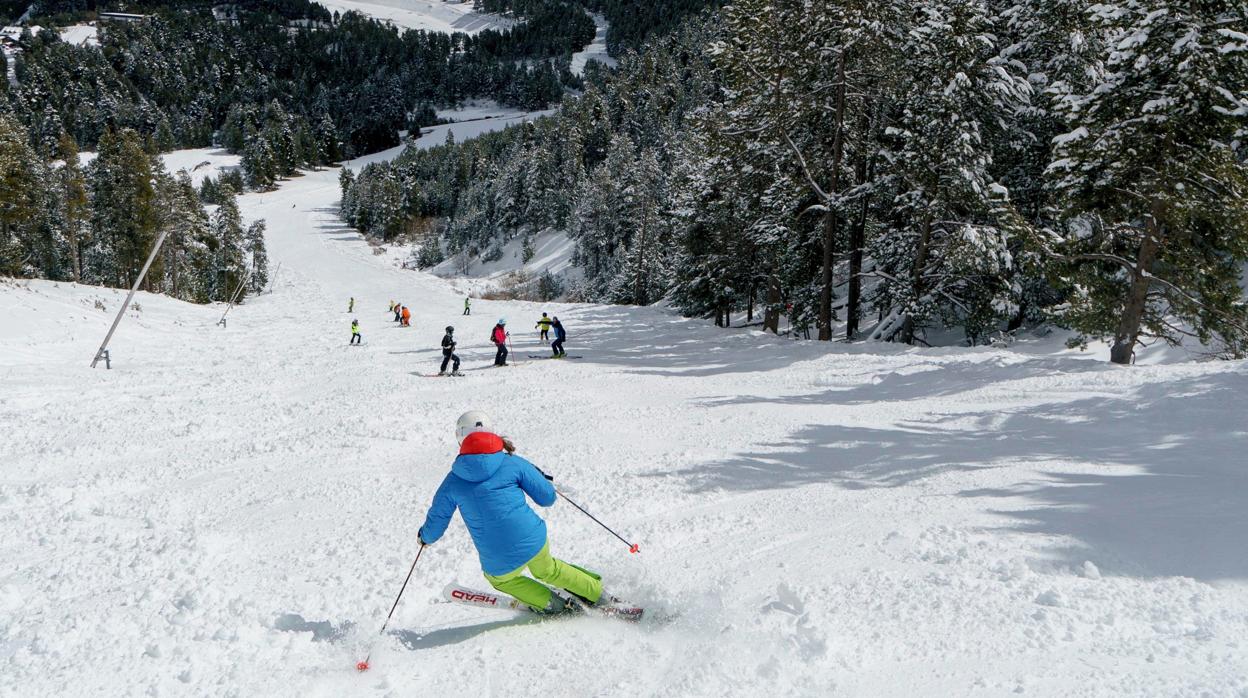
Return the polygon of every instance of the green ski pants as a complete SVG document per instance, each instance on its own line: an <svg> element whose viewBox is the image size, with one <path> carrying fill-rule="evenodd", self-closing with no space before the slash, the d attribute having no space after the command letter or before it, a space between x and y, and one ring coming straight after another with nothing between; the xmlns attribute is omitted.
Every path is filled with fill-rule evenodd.
<svg viewBox="0 0 1248 698"><path fill-rule="evenodd" d="M538 610L544 610L550 602L552 592L548 587L524 575L526 568L533 578L575 594L591 602L596 602L602 594L602 583L599 575L566 562L553 558L549 551L549 540L536 555L516 570L500 576L484 575L487 580L496 590L505 593Z"/></svg>

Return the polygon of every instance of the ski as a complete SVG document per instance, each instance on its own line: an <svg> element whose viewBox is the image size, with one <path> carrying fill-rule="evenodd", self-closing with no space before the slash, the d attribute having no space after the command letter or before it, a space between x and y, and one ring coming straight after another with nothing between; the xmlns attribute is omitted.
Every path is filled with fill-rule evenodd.
<svg viewBox="0 0 1248 698"><path fill-rule="evenodd" d="M534 610L529 606L514 598L496 593L475 590L452 583L447 585L443 591L443 597L450 602L490 609L504 609L544 616L549 615ZM593 613L607 617L630 621L640 621L644 614L644 609L632 606L618 600L607 606L590 606L576 597L552 590L552 593L557 593L567 602L566 609L561 615L571 612L576 613Z"/></svg>
<svg viewBox="0 0 1248 698"><path fill-rule="evenodd" d="M412 374L420 377L435 378L467 377L465 373L459 372L461 373L444 373L414 373Z"/></svg>
<svg viewBox="0 0 1248 698"><path fill-rule="evenodd" d="M479 366L464 370L469 371L479 371L496 369L501 368L505 368L524 365L530 362L527 361L513 361L503 365L497 365Z"/></svg>
<svg viewBox="0 0 1248 698"><path fill-rule="evenodd" d="M567 359L580 359L585 358L581 355L567 355L560 357L556 357L548 355L527 355L531 359L542 360Z"/></svg>
<svg viewBox="0 0 1248 698"><path fill-rule="evenodd" d="M443 597L450 602L491 609L506 609L535 614L538 613L529 606L514 598L499 594L482 592L457 585L452 583L447 585L443 591Z"/></svg>

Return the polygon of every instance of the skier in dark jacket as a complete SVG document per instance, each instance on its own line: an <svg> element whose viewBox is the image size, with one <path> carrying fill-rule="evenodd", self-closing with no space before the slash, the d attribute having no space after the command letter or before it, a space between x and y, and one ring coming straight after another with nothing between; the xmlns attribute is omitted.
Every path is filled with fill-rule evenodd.
<svg viewBox="0 0 1248 698"><path fill-rule="evenodd" d="M551 345L553 353L552 358L562 358L566 357L566 353L564 349L564 343L566 339L566 332L559 318L557 316L553 318L552 325L555 335L555 340Z"/></svg>
<svg viewBox="0 0 1248 698"><path fill-rule="evenodd" d="M456 342L453 337L454 326L446 326L446 333L441 342L443 358L439 375L446 375L448 362L453 362L453 367L450 375L461 375L459 371L460 361L459 357L454 353Z"/></svg>

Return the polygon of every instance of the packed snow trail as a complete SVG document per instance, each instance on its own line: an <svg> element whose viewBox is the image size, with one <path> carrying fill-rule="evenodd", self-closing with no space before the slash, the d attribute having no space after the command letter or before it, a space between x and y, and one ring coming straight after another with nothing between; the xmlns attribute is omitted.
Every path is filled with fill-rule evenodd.
<svg viewBox="0 0 1248 698"><path fill-rule="evenodd" d="M744 330L724 331L656 309L475 300L472 317L461 316L463 296L446 281L397 267L336 219L337 170L322 170L239 200L247 219L266 218L275 290L232 310L227 328L214 326L222 307L199 307L145 294L113 339L113 370L86 368L124 292L45 282L0 283L0 561L0 695L527 695L582 696L1244 695L1248 690L1248 488L1245 363L1181 363L1120 369L1045 345L973 350L795 343ZM411 563L425 509L455 452L453 421L468 408L487 410L526 455L591 512L641 545L636 556L563 501L546 511L554 554L601 572L614 592L674 620L630 625L592 617L549 621L437 602L446 583L485 587L470 540L459 521L424 555L366 674L355 672ZM490 364L489 328L506 315L518 356L546 351L529 329L543 309L564 320L576 361L541 361L435 382L412 374L437 370L443 327L454 324L466 370ZM389 299L413 308L413 328L397 329L386 312ZM361 321L364 346L347 347L353 316Z"/></svg>

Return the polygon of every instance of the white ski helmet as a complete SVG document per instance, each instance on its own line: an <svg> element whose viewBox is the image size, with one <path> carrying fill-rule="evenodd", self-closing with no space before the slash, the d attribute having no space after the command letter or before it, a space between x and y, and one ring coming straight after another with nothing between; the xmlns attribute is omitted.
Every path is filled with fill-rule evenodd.
<svg viewBox="0 0 1248 698"><path fill-rule="evenodd" d="M458 442L462 444L465 438L470 434L476 432L492 432L492 423L488 416L484 412L473 410L465 413L458 418L456 429L456 435Z"/></svg>

